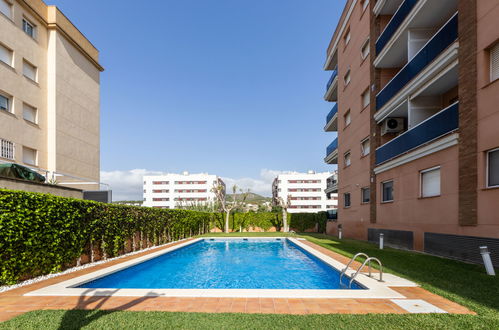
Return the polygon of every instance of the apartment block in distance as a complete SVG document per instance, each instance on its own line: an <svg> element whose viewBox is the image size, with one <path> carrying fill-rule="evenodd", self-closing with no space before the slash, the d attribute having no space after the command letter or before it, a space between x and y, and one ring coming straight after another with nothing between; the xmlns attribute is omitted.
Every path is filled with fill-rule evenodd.
<svg viewBox="0 0 499 330"><path fill-rule="evenodd" d="M61 185L66 185L86 190L97 189L100 178L100 73L103 69L99 62L99 52L85 36L54 6L47 6L42 0L0 0L0 163L17 163L34 169Z"/></svg>
<svg viewBox="0 0 499 330"><path fill-rule="evenodd" d="M303 212L312 213L323 211L333 210L337 208L337 194L331 194L327 195L325 191L327 187L328 178L333 174L328 172L321 173L317 173L313 171L309 171L305 173L292 172L278 175L273 181L272 190L274 204L278 205L277 198L281 198L285 201L289 201L290 205L288 209L288 213L299 213Z"/></svg>
<svg viewBox="0 0 499 330"><path fill-rule="evenodd" d="M499 15L499 2L495 0L363 0L348 0L327 51L325 69L333 71L325 96L326 101L334 102L325 130L338 132L338 138L328 147L325 162L338 165L339 177L338 186L339 200L338 223L327 229L333 235L341 225L344 236L376 242L382 232L389 245L475 262L481 262L479 247L485 245L491 250L494 261L499 263L499 132L499 33L496 20Z"/></svg>
<svg viewBox="0 0 499 330"><path fill-rule="evenodd" d="M178 209L192 206L207 205L213 205L216 201L216 197L212 189L216 184L220 184L225 187L224 182L217 176L204 173L198 174L191 174L186 171L181 174L168 174L156 176L144 176L143 191L144 201L142 205L144 206L167 209Z"/></svg>

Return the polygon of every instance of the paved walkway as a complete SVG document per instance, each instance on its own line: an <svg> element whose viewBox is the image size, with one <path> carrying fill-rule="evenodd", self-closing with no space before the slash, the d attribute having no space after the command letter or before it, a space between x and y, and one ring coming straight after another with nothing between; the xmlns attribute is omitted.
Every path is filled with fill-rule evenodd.
<svg viewBox="0 0 499 330"><path fill-rule="evenodd" d="M166 297L77 297L51 296L42 297L32 296L23 296L23 294L37 289L73 278L170 247L180 243L173 243L168 245L92 267L8 291L0 294L0 322L32 310L55 309L99 309L112 310L201 312L264 313L307 314L342 313L356 314L379 313L408 313L408 311L389 299L303 299L261 298L200 298ZM448 313L469 314L475 314L466 308L439 296L418 287L391 287L409 300L426 302ZM350 259L307 241L302 242L339 261L345 265ZM357 263L353 267L361 265Z"/></svg>

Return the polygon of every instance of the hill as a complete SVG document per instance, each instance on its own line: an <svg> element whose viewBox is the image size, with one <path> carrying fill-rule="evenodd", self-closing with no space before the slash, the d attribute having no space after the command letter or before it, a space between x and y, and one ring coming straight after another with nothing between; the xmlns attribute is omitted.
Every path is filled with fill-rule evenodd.
<svg viewBox="0 0 499 330"><path fill-rule="evenodd" d="M249 192L247 197L245 201L245 202L250 203L258 203L269 202L273 199L270 197L265 197L261 195L254 193ZM226 196L226 200L228 201L232 201L234 197L236 195L236 199L240 200L241 196L240 195L242 194L227 194Z"/></svg>

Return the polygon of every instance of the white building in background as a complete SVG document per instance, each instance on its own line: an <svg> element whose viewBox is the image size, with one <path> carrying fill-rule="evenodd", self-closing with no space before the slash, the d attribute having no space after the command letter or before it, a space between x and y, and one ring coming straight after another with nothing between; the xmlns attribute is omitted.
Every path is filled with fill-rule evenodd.
<svg viewBox="0 0 499 330"><path fill-rule="evenodd" d="M143 181L143 195L144 199L143 206L171 209L185 207L195 205L209 205L214 203L216 199L215 195L212 191L213 186L218 182L225 186L222 180L217 176L204 173L198 174L191 174L186 171L181 174L169 174L154 176L144 176Z"/></svg>
<svg viewBox="0 0 499 330"><path fill-rule="evenodd" d="M336 209L338 204L338 198L337 194L333 193L326 195L327 181L333 174L329 172L317 173L314 171L308 171L308 173L304 173L292 172L278 175L274 180L272 188L274 203L280 196L285 202L289 196L291 206L287 209L291 213L308 212L313 213Z"/></svg>

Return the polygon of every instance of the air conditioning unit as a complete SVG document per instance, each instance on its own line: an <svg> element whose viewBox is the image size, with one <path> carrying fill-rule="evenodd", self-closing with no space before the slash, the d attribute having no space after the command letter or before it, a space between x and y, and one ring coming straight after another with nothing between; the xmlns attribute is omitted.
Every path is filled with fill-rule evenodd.
<svg viewBox="0 0 499 330"><path fill-rule="evenodd" d="M391 117L393 118L388 118L383 121L381 131L381 135L384 135L388 133L395 133L400 132L404 130L404 118L397 118Z"/></svg>

